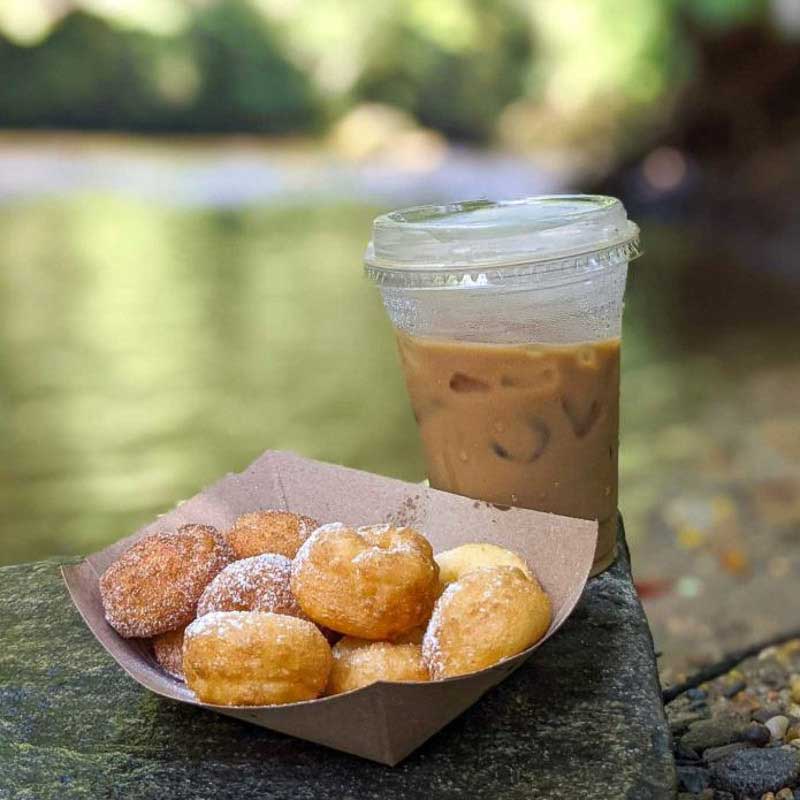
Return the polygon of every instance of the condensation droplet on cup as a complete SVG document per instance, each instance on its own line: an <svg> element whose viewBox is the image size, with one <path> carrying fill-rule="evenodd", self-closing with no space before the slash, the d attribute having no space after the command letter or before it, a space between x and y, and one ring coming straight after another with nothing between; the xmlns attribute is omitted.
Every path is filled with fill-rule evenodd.
<svg viewBox="0 0 800 800"><path fill-rule="evenodd" d="M462 450L459 453L459 458L462 462L466 463L469 459L468 453L466 451Z"/></svg>
<svg viewBox="0 0 800 800"><path fill-rule="evenodd" d="M503 433L506 427L503 421L499 420L495 420L493 424L493 428L496 433Z"/></svg>

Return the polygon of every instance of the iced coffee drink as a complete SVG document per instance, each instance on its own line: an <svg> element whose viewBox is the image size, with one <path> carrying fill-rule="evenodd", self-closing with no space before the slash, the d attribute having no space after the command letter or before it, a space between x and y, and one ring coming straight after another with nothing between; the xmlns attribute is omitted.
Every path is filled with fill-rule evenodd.
<svg viewBox="0 0 800 800"><path fill-rule="evenodd" d="M414 336L398 333L399 350L411 402L420 432L432 487L499 504L544 510L568 516L600 520L596 563L601 567L613 557L616 538L620 339L567 345L503 345L450 341Z"/></svg>
<svg viewBox="0 0 800 800"><path fill-rule="evenodd" d="M385 307L394 325L412 407L417 420L431 486L504 506L517 506L599 521L599 533L593 575L610 565L616 554L621 312L628 262L639 254L638 229L615 198L582 195L538 197L503 202L481 201L409 209L377 217L365 259L367 272L379 286Z"/></svg>

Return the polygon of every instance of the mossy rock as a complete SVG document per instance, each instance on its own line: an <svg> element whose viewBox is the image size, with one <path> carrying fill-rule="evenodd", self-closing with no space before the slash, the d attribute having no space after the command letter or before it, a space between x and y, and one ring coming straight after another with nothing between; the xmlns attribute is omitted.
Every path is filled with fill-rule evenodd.
<svg viewBox="0 0 800 800"><path fill-rule="evenodd" d="M649 630L631 580L627 552L623 552L616 566L590 583L570 621L533 659L394 769L378 765L202 710L159 699L127 677L94 639L69 601L57 560L0 568L0 796L4 800L66 800L120 798L126 800L217 800L249 798L356 798L363 800L425 796L433 798L621 798L655 800L674 797L675 774Z"/></svg>

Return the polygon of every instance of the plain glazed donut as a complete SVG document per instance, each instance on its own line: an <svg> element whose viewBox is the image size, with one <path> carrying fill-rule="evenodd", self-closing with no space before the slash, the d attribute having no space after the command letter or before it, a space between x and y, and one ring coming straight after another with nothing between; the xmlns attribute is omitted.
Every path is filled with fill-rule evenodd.
<svg viewBox="0 0 800 800"><path fill-rule="evenodd" d="M374 641L345 637L333 647L333 664L326 691L330 695L350 691L380 681L429 681L428 669L422 659L421 645L409 643L400 644L383 641Z"/></svg>
<svg viewBox="0 0 800 800"><path fill-rule="evenodd" d="M551 619L551 602L536 580L530 579L517 567L499 566L474 570L447 587L437 602L422 643L423 656L433 680L479 671L524 650L540 639L548 630Z"/></svg>
<svg viewBox="0 0 800 800"><path fill-rule="evenodd" d="M404 634L428 621L438 590L438 571L429 542L418 532L410 528L397 528L386 525L351 528L338 523L318 528L301 548L294 561L292 573L292 590L305 613L314 621L341 633L365 639L391 639Z"/></svg>
<svg viewBox="0 0 800 800"><path fill-rule="evenodd" d="M483 567L500 566L515 566L522 570L528 577L533 578L533 574L524 559L512 551L491 543L468 543L438 554L434 557L440 569L440 582L444 585L457 581L469 572Z"/></svg>

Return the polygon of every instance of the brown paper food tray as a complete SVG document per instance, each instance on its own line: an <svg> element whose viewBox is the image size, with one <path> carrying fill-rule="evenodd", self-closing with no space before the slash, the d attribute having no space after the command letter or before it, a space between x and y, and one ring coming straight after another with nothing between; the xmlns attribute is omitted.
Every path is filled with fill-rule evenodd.
<svg viewBox="0 0 800 800"><path fill-rule="evenodd" d="M579 599L592 563L597 533L597 523L526 510L498 508L490 504L371 474L302 458L288 453L268 451L241 474L232 474L125 539L62 570L70 595L92 633L124 670L142 686L163 697L226 714L261 726L394 766L522 664L566 619ZM345 694L282 706L245 707L215 706L199 703L185 685L166 674L155 662L145 643L120 637L105 621L97 578L132 542L148 533L173 529L186 522L200 522L226 529L239 514L261 508L282 508L309 515L324 523L338 521L353 525L386 522L414 526L426 534L436 553L469 541L491 541L524 555L553 601L554 619L546 636L539 643L520 654L477 673L436 682L397 683L380 682Z"/></svg>

